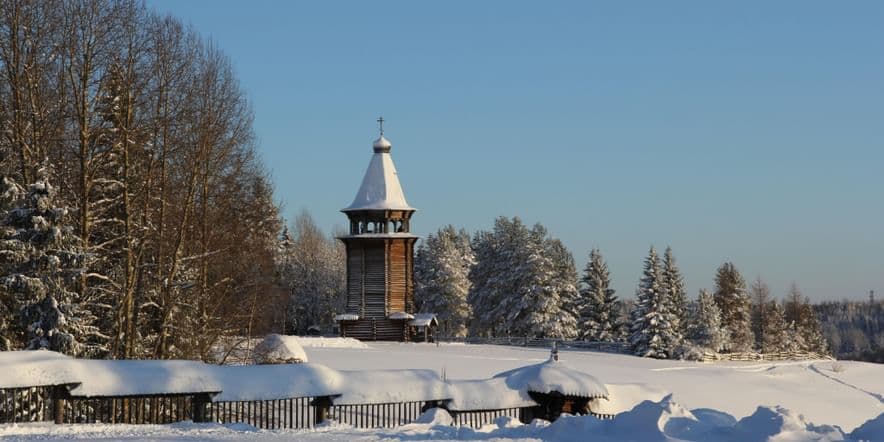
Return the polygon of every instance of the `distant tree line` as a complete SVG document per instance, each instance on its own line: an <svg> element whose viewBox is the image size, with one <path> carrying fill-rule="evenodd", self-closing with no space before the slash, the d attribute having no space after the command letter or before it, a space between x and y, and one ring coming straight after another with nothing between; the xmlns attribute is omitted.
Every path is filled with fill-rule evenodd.
<svg viewBox="0 0 884 442"><path fill-rule="evenodd" d="M875 299L871 295L869 301L827 301L815 306L816 311L821 320L824 333L827 337L833 353L840 359L856 359L884 363L884 301Z"/></svg>
<svg viewBox="0 0 884 442"><path fill-rule="evenodd" d="M438 314L442 333L455 336L520 336L629 342L636 355L659 358L696 357L701 351L724 352L776 352L793 350L828 353L828 345L813 307L794 284L783 302L772 298L766 284L758 277L749 287L734 264L727 261L717 270L713 292L703 289L696 300L689 300L672 248L667 248L661 258L653 246L644 261L635 301L619 301L611 284L611 276L600 250L592 249L582 275L577 274L572 254L539 223L529 228L518 218L501 217L496 220L493 229L473 234L448 226L428 236L418 247L415 262L415 299L418 310Z"/></svg>
<svg viewBox="0 0 884 442"><path fill-rule="evenodd" d="M281 226L268 177L256 155L250 106L225 55L176 19L149 11L141 1L79 0L10 0L0 2L0 233L0 349L47 348L81 356L119 358L212 358L212 347L223 336L246 333L271 326L273 306L279 304L273 252Z"/></svg>

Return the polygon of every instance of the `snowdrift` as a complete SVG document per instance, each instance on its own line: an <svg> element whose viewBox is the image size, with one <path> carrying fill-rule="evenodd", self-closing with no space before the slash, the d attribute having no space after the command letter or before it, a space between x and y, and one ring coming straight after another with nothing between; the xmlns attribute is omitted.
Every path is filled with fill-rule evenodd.
<svg viewBox="0 0 884 442"><path fill-rule="evenodd" d="M571 368L563 362L551 359L545 362L518 368L500 373L493 377L505 379L507 385L514 390L547 393L554 391L567 395L589 398L599 398L608 397L608 392L605 386L594 377L583 372Z"/></svg>
<svg viewBox="0 0 884 442"><path fill-rule="evenodd" d="M285 336L277 334L269 334L255 347L253 355L255 364L272 364L301 363L308 362L308 357L297 337L291 336Z"/></svg>

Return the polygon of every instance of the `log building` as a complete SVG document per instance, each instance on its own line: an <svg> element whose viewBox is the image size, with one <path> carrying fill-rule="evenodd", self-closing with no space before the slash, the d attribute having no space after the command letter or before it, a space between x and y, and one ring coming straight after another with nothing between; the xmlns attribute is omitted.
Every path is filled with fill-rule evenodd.
<svg viewBox="0 0 884 442"><path fill-rule="evenodd" d="M373 155L356 196L351 205L341 210L349 219L349 234L339 237L346 247L347 265L347 300L345 313L335 316L341 336L365 340L388 340L401 341L408 340L409 321L413 319L413 269L414 245L418 237L410 233L410 219L415 210L406 201L390 154L391 144L383 135L383 118L378 120L381 125L380 137L373 143Z"/></svg>

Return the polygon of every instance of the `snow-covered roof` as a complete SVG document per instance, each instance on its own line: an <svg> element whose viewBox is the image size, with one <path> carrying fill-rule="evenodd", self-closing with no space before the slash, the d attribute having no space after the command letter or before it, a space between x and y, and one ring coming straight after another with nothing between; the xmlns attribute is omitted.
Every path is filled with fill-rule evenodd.
<svg viewBox="0 0 884 442"><path fill-rule="evenodd" d="M547 362L518 368L500 373L493 377L506 379L506 385L513 389L546 394L555 391L565 395L593 398L602 397L608 397L608 392L605 386L594 377L581 371L570 368L565 363L551 359Z"/></svg>
<svg viewBox="0 0 884 442"><path fill-rule="evenodd" d="M124 360L86 360L70 358L55 353L53 357L42 357L31 358L14 356L2 358L17 360L8 364L3 364L3 375L0 381L0 388L18 388L27 386L72 385L69 392L75 396L93 397L108 396L128 396L154 394L173 394L217 392L222 388L211 376L206 376L206 364L194 361ZM37 351L9 352L21 353L23 357L27 353L52 353Z"/></svg>
<svg viewBox="0 0 884 442"><path fill-rule="evenodd" d="M0 370L2 374L0 378L0 389L9 388L19 388L33 386L43 386L73 384L80 382L75 372L63 369L65 363L74 359L59 353L42 350L34 351L0 351Z"/></svg>
<svg viewBox="0 0 884 442"><path fill-rule="evenodd" d="M413 318L408 324L412 326L428 326L434 323L438 324L437 316L433 313L416 313Z"/></svg>
<svg viewBox="0 0 884 442"><path fill-rule="evenodd" d="M374 154L365 173L362 183L351 205L342 211L371 210L414 210L406 201L398 176L397 172L389 152L391 145L383 136L374 142Z"/></svg>
<svg viewBox="0 0 884 442"><path fill-rule="evenodd" d="M447 408L454 411L479 410L494 410L535 406L536 402L531 399L526 390L515 389L508 386L505 378L493 378L484 380L465 380L449 381L449 389L451 393L451 399L447 404Z"/></svg>
<svg viewBox="0 0 884 442"><path fill-rule="evenodd" d="M281 399L299 397L334 396L340 394L342 386L342 378L340 372L322 365L311 363L298 364L235 366L210 366L209 374L219 384L221 393L214 397L212 401L241 401Z"/></svg>
<svg viewBox="0 0 884 442"><path fill-rule="evenodd" d="M418 401L445 400L451 398L448 386L434 370L409 369L407 370L371 370L345 371L341 372L343 382L342 395L334 400L334 404L338 405L351 404L371 404Z"/></svg>
<svg viewBox="0 0 884 442"><path fill-rule="evenodd" d="M410 314L406 312L392 312L394 313L389 314L388 318L390 319L399 320L407 319L409 320L414 319L414 315Z"/></svg>
<svg viewBox="0 0 884 442"><path fill-rule="evenodd" d="M260 364L304 363L309 360L297 337L293 336L285 336L277 334L269 334L254 348L254 363Z"/></svg>

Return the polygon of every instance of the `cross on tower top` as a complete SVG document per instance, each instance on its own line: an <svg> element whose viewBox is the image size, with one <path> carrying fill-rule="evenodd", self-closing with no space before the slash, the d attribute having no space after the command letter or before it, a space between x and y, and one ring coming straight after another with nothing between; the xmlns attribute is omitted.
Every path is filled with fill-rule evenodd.
<svg viewBox="0 0 884 442"><path fill-rule="evenodd" d="M381 136L383 136L384 132L383 125L384 121L385 121L381 115L376 121L379 123L380 133Z"/></svg>

